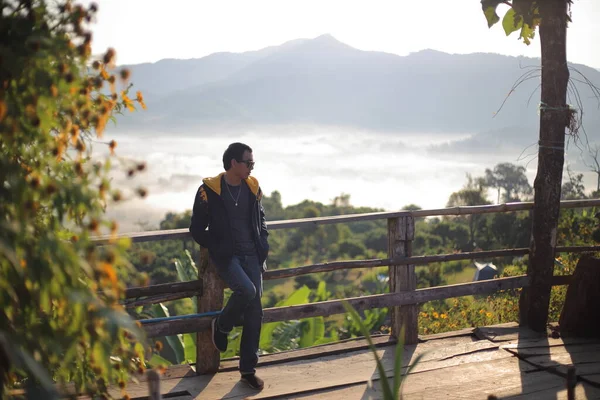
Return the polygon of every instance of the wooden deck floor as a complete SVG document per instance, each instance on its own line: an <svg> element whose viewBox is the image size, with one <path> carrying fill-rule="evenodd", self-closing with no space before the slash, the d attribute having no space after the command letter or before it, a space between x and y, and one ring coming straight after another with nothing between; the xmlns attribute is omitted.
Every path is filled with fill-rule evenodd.
<svg viewBox="0 0 600 400"><path fill-rule="evenodd" d="M574 364L577 374L576 399L600 399L600 340L578 339L553 339L519 328L514 323L489 327L472 329L441 335L425 337L418 345L406 346L403 362L404 367L410 365L418 354L425 354L421 360L406 378L403 393L405 399L486 399L492 394L501 399L566 399L565 379L567 367ZM375 362L363 339L303 350L263 356L257 372L265 381L265 389L259 392L250 389L240 382L235 360L221 362L221 372L208 376L195 376L189 366L171 367L162 377L161 388L164 398L169 400L214 399L382 399ZM375 339L388 376L392 375L395 346L388 336L380 336ZM128 392L132 399L148 398L146 382L129 386Z"/></svg>

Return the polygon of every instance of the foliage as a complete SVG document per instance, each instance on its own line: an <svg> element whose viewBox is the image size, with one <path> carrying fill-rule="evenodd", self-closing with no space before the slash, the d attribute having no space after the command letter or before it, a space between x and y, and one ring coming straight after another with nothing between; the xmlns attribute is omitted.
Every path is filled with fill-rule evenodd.
<svg viewBox="0 0 600 400"><path fill-rule="evenodd" d="M272 231L270 236L271 252L269 259L269 268L286 268L319 261L325 262L339 259L387 257L387 228L384 221L367 221L347 224L325 225L303 231L293 229ZM386 266L379 268L330 272L301 276L284 281L265 281L263 307L272 307L383 293L388 291ZM490 296L467 297L427 303L420 306L419 330L422 335L470 327L518 320L518 291L499 292ZM309 320L299 320L264 324L260 350L266 353L297 348L361 335L361 327L348 315ZM473 227L474 237L478 249L487 250L528 246L531 227L531 216L529 211L480 215ZM443 217L416 220L416 237L413 243L413 252L418 255L449 253L470 249L470 221L465 218ZM307 200L284 208L276 191L270 196L263 198L269 220L272 209L280 218L293 219L308 215L330 215L365 212L371 210L352 206L347 195L328 206ZM471 261L455 261L416 267L419 288L472 281L475 271ZM562 210L558 236L560 245L590 244L595 224L594 210ZM152 248L148 242L147 250L155 253L175 275L173 259L181 259L175 262L191 268L195 249L190 247L187 252L167 247L167 241ZM360 315L369 332L389 332L389 318L388 309L363 310ZM499 268L500 276L517 276L525 273L525 258L490 260ZM469 177L464 188L477 192L477 202L488 202L483 189L485 177ZM169 229L187 226L186 216L169 214L161 224ZM552 291L551 319L557 319L562 302L561 287ZM242 329L237 328L231 333L229 350L222 357L236 356ZM167 345L160 355L173 362L178 362L174 353ZM167 305L171 314L183 308L184 299ZM557 273L564 273L574 267L577 260L568 258L563 271L557 266ZM312 236L313 241L307 250L303 235ZM191 300L186 299L188 312L192 312ZM360 247L360 251L348 250ZM151 280L158 281L154 274ZM318 242L322 248L314 247Z"/></svg>
<svg viewBox="0 0 600 400"><path fill-rule="evenodd" d="M574 174L568 166L567 171L568 182L563 183L561 190L561 200L569 200L584 199L588 196L585 195L585 188L583 182L583 174Z"/></svg>
<svg viewBox="0 0 600 400"><path fill-rule="evenodd" d="M0 335L2 342L0 369L4 387L7 372L10 386L25 386L33 392L40 392L34 385L41 383L45 398L52 398L50 382L73 382L77 390L89 393L105 393L107 384L118 384L124 387L130 373L144 371L145 349L137 340L143 335L118 303L124 291L123 276L129 271L123 253L129 242L112 240L109 246L97 248L89 241L92 234L117 232L117 222L106 221L102 213L109 202L122 200L122 194L111 189L108 174L111 168L110 160L91 160L91 140L99 138L113 114L135 107L126 90L117 95L115 85L118 78L110 72L114 65L115 52L110 48L100 60L91 60L91 35L88 28L98 8L93 4L86 8L71 5L69 1L17 0L0 0ZM129 79L129 71L121 70L120 81ZM115 141L103 144L112 152L116 146ZM111 87L106 95L99 91L105 83ZM143 98L139 93L137 101L143 106Z"/></svg>
<svg viewBox="0 0 600 400"><path fill-rule="evenodd" d="M352 321L360 327L360 331L367 341L370 349L375 358L381 384L384 399L401 399L402 385L404 381L402 371L403 367L404 335L404 330L402 330L397 342L394 360L393 377L391 384L388 378L386 370L378 354L377 350L372 341L369 330L362 320L357 312L348 302L344 301L343 305ZM416 366L424 354L420 354L413 360L404 373L406 376Z"/></svg>
<svg viewBox="0 0 600 400"><path fill-rule="evenodd" d="M527 179L525 174L526 170L524 166L519 166L509 163L501 163L496 165L493 170L487 169L485 171L485 185L492 188L497 188L498 192L498 202L500 202L501 189L503 189L504 193L502 197L503 202L521 201L521 196L531 195L533 190Z"/></svg>
<svg viewBox="0 0 600 400"><path fill-rule="evenodd" d="M520 31L519 37L525 44L529 45L531 41L535 36L536 27L540 24L541 18L538 5L536 0L513 0L511 7L506 13L502 22L503 27L507 36L516 31ZM501 20L497 13L497 7L501 4L509 4L505 1L501 0L482 0L481 2L483 11L488 23L488 26L491 27Z"/></svg>
<svg viewBox="0 0 600 400"><path fill-rule="evenodd" d="M486 198L485 193L485 182L483 178L474 178L467 173L467 182L464 187L460 190L451 194L446 207L469 206L490 204ZM469 228L469 241L468 245L461 248L464 251L472 251L476 246L476 237L480 221L483 217L480 215L466 215L468 216L454 217L454 219L462 220L466 220Z"/></svg>

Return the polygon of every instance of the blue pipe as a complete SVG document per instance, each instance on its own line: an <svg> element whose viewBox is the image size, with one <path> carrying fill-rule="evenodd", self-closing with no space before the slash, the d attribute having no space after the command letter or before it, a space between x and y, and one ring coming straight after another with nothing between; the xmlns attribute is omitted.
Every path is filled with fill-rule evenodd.
<svg viewBox="0 0 600 400"><path fill-rule="evenodd" d="M145 324L177 320L181 320L193 318L204 317L210 317L219 315L222 311L213 311L211 312L201 313L195 314L191 314L180 316L165 317L140 320L138 321L142 324Z"/></svg>

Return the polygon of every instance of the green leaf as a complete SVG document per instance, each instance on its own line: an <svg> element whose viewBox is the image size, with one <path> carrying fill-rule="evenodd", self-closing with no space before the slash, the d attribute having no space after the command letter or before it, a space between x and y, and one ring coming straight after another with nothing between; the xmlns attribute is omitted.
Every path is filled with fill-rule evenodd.
<svg viewBox="0 0 600 400"><path fill-rule="evenodd" d="M357 312L347 301L343 301L342 303L344 307L349 314L353 321L355 321L360 327L361 331L363 335L367 341L376 361L377 369L379 373L384 396L385 399L392 399L396 398L397 393L393 393L389 383L385 369L378 354L377 355L377 350L373 343L367 328L363 323L362 320Z"/></svg>
<svg viewBox="0 0 600 400"><path fill-rule="evenodd" d="M143 344L139 342L136 342L134 346L134 350L138 352L140 356L140 360L143 365L145 362L145 349Z"/></svg>
<svg viewBox="0 0 600 400"><path fill-rule="evenodd" d="M399 393L402 380L401 372L402 372L403 353L404 347L403 345L404 341L405 331L404 327L402 327L396 346L395 358L394 363L394 378L393 383L394 393Z"/></svg>
<svg viewBox="0 0 600 400"><path fill-rule="evenodd" d="M515 10L512 8L507 11L503 19L502 25L507 36L523 27L523 17L516 15Z"/></svg>
<svg viewBox="0 0 600 400"><path fill-rule="evenodd" d="M301 334L299 343L299 347L302 348L313 346L319 340L323 339L325 332L325 326L323 317L314 317L312 318L305 319L302 321Z"/></svg>
<svg viewBox="0 0 600 400"><path fill-rule="evenodd" d="M176 362L179 364L185 361L185 352L184 348L183 339L180 335L176 335L172 336L167 336L166 339L168 344L172 349L174 353L176 358ZM157 317L169 317L169 313L167 307L162 304L163 303L159 303L151 306L152 310Z"/></svg>
<svg viewBox="0 0 600 400"><path fill-rule="evenodd" d="M239 355L238 351L240 347L241 339L241 334L242 330L241 327L235 327L230 333L228 337L228 347L226 352L221 353L221 358L230 358Z"/></svg>
<svg viewBox="0 0 600 400"><path fill-rule="evenodd" d="M190 281L198 279L198 272L196 267L189 252L190 251L185 250L186 256L182 261L178 259L174 260L175 265L178 275L179 280L183 282Z"/></svg>
<svg viewBox="0 0 600 400"><path fill-rule="evenodd" d="M500 20L499 16L496 12L497 7L503 0L481 0L482 8L487 21L490 28Z"/></svg>
<svg viewBox="0 0 600 400"><path fill-rule="evenodd" d="M147 362L149 363L151 367L155 368L162 365L167 367L171 365L172 365L172 363L158 354L153 354L149 361Z"/></svg>
<svg viewBox="0 0 600 400"><path fill-rule="evenodd" d="M289 306L309 303L309 297L311 290L305 285L292 293L288 298L281 301L276 304L275 307ZM276 328L282 326L282 322L273 322L262 325L259 347L264 350L271 348L273 332Z"/></svg>
<svg viewBox="0 0 600 400"><path fill-rule="evenodd" d="M188 363L196 363L197 349L196 344L195 335L188 333L183 335L184 350L185 360Z"/></svg>
<svg viewBox="0 0 600 400"><path fill-rule="evenodd" d="M182 263L182 261L176 258L174 261L179 280L182 282L192 281L198 279L198 272L197 268L189 251L185 249L185 256ZM194 306L194 312L197 312L197 297L193 296L192 299Z"/></svg>
<svg viewBox="0 0 600 400"><path fill-rule="evenodd" d="M523 24L520 34L520 39L523 39L524 43L527 45L531 44L531 40L535 37L535 29L531 27L531 26L527 24Z"/></svg>

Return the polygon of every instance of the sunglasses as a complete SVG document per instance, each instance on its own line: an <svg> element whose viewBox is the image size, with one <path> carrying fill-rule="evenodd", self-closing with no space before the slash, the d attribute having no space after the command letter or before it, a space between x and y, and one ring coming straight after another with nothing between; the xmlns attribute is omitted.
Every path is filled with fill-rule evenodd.
<svg viewBox="0 0 600 400"><path fill-rule="evenodd" d="M255 163L253 160L240 160L237 162L246 164L246 166L250 169L254 167Z"/></svg>

